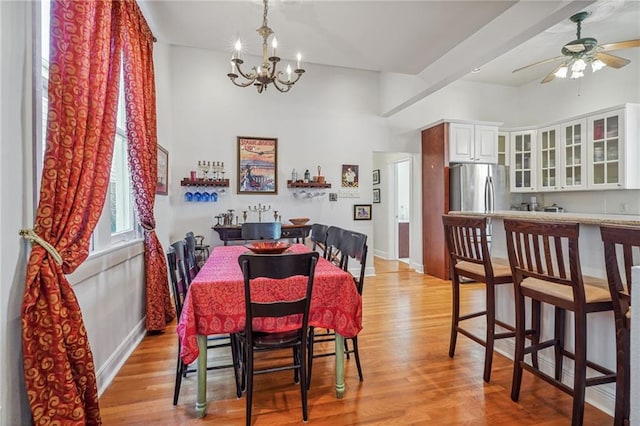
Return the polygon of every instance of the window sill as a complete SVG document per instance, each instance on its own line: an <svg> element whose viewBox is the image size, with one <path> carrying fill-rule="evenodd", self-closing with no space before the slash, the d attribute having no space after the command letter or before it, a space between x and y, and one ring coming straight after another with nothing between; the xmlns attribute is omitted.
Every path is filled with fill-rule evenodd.
<svg viewBox="0 0 640 426"><path fill-rule="evenodd" d="M103 250L91 253L84 263L79 266L72 274L67 275L68 282L73 286L101 273L136 256L144 253L144 248L143 239L135 239Z"/></svg>

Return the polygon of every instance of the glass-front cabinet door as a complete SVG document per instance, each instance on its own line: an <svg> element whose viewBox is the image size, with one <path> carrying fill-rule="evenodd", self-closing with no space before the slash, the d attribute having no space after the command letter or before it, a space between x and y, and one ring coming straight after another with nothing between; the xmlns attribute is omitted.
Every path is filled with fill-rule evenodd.
<svg viewBox="0 0 640 426"><path fill-rule="evenodd" d="M535 174L536 167L535 148L535 144L536 130L528 130L526 131L519 131L511 132L511 148L512 148L510 165L511 187L512 192L530 192L535 190L536 183Z"/></svg>
<svg viewBox="0 0 640 426"><path fill-rule="evenodd" d="M615 188L624 186L623 178L622 161L622 144L624 135L622 134L624 115L624 111L614 111L600 115L589 117L588 121L589 125L588 142L589 185L592 188ZM638 167L637 163L634 167Z"/></svg>
<svg viewBox="0 0 640 426"><path fill-rule="evenodd" d="M502 165L509 166L509 132L498 132L498 146L497 150L498 160L498 165Z"/></svg>
<svg viewBox="0 0 640 426"><path fill-rule="evenodd" d="M575 121L564 123L561 126L562 147L564 148L562 159L563 167L563 171L561 178L560 188L566 190L575 190L584 189L588 186L586 177L587 171L586 160L587 156L586 141L586 119L580 119Z"/></svg>
<svg viewBox="0 0 640 426"><path fill-rule="evenodd" d="M558 151L558 127L550 127L538 130L538 140L539 164L537 172L538 178L538 191L557 189L557 179L558 169L557 165Z"/></svg>

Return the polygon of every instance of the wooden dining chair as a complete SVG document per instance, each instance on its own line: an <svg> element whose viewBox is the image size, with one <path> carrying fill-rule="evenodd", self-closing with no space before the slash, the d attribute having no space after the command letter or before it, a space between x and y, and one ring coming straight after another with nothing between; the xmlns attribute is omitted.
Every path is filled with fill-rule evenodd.
<svg viewBox="0 0 640 426"><path fill-rule="evenodd" d="M582 276L578 243L579 223L504 219L509 260L513 272L516 309L516 339L511 396L512 401L518 401L524 369L573 396L572 425L583 425L585 388L616 381L616 373L587 359L587 314L612 310L612 304L606 280ZM527 353L535 356L541 349L554 347L555 367L553 375L526 362L524 358ZM554 334L551 339L540 341L542 327L541 304L547 304L554 307ZM525 347L525 297L531 298L531 315L532 329L538 338L533 340L531 345ZM567 310L574 313L574 352L569 351L565 345L565 318ZM562 382L564 356L574 360L574 371L573 388ZM600 373L587 377L587 367Z"/></svg>
<svg viewBox="0 0 640 426"><path fill-rule="evenodd" d="M329 226L317 223L313 223L311 228L310 235L310 239L312 243L312 250L319 250L322 254L324 258L327 249L326 246L327 234Z"/></svg>
<svg viewBox="0 0 640 426"><path fill-rule="evenodd" d="M486 383L490 381L495 340L515 337L515 327L497 319L495 309L496 286L504 284L511 285L513 281L510 267L507 260L492 259L489 252L487 237L487 229L488 221L486 217L454 215L442 215L443 227L450 260L450 276L452 284L452 304L451 333L449 351L449 356L454 358L458 334L462 334L485 347L484 366L483 378ZM485 284L485 309L461 314L460 303L461 281L463 277ZM480 316L485 316L485 334L482 338L460 323ZM506 330L498 332L499 328Z"/></svg>
<svg viewBox="0 0 640 426"><path fill-rule="evenodd" d="M301 391L303 422L308 421L307 392L307 371L308 319L316 265L319 254L315 252L297 254L267 255L245 254L237 258L243 273L244 281L246 318L244 332L239 335L242 355L239 359L243 366L239 370L243 376L242 383L246 383L246 424L251 425L253 386L253 375L294 369L299 380ZM306 277L304 294L291 294L289 298L283 297L279 301L267 303L260 301L260 295L255 293L254 280L264 278L279 280L287 280L295 276ZM293 330L278 332L261 332L253 329L253 318L281 318L290 315L301 315L301 326ZM290 348L294 350L293 363L256 370L254 366L254 353Z"/></svg>
<svg viewBox="0 0 640 426"><path fill-rule="evenodd" d="M176 261L177 269L180 278L186 282L187 286L190 285L193 277L189 272L189 268L187 258L187 242L183 239L171 243L171 248L173 248Z"/></svg>
<svg viewBox="0 0 640 426"><path fill-rule="evenodd" d="M631 321L631 268L635 265L640 265L640 228L636 227L609 225L601 225L600 229L604 247L604 253L608 284L613 306L616 335L616 391L614 421L614 425L618 426L629 424L630 408L630 343Z"/></svg>
<svg viewBox="0 0 640 426"><path fill-rule="evenodd" d="M358 263L357 275L353 277L354 283L361 297L363 293L366 265L366 260L368 248L367 243L367 235L365 234L346 230L341 230L341 238L338 249L340 254L339 265L343 270L349 272L349 261ZM317 344L329 342L335 342L335 331L331 330L317 331L314 327L310 327L309 370L309 386L310 382L313 363L313 358L331 356L335 356L335 351L323 351L318 353L315 348ZM358 344L358 335L351 338L345 338L344 352L347 358L350 359L350 353L354 355L360 382L363 381L363 376Z"/></svg>
<svg viewBox="0 0 640 426"><path fill-rule="evenodd" d="M196 252L196 256L199 266L202 266L206 261L210 254L210 245L204 243L205 236L201 235L195 235L196 244L195 248Z"/></svg>
<svg viewBox="0 0 640 426"><path fill-rule="evenodd" d="M281 238L282 230L282 224L279 222L263 222L253 223L250 222L242 224L242 237L245 241L245 243L250 240L277 240Z"/></svg>
<svg viewBox="0 0 640 426"><path fill-rule="evenodd" d="M172 246L167 253L168 271L177 317L180 318L184 301L186 297L188 286L189 285L186 279L186 272L183 265L178 259L178 251ZM235 348L238 344L235 335L227 335L224 339L219 336L211 336L214 340L208 340L207 349L214 349L227 347L231 347L232 364L219 364L211 366L207 366L207 370L214 370L234 367L238 364L235 358L238 352ZM178 351L175 380L173 402L173 406L177 405L181 386L182 378L187 376L188 373L193 373L197 371L195 368L191 368L183 362L180 356L181 348L180 338L178 340ZM237 387L240 385L236 383Z"/></svg>
<svg viewBox="0 0 640 426"><path fill-rule="evenodd" d="M188 232L185 236L185 263L187 274L189 277L189 282L192 282L195 277L200 269L197 259L196 250L196 241L195 237L192 232Z"/></svg>
<svg viewBox="0 0 640 426"><path fill-rule="evenodd" d="M342 237L345 230L339 227L335 226L330 226L327 230L327 235L324 254L324 258L339 266L341 259L340 246L342 242Z"/></svg>

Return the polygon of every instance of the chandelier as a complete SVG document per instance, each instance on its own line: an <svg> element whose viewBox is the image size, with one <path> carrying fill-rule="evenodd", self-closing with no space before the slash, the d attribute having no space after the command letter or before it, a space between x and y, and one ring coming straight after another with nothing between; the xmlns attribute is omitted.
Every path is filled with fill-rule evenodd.
<svg viewBox="0 0 640 426"><path fill-rule="evenodd" d="M241 43L239 38L235 45L235 52L231 59L231 72L226 74L236 86L245 87L255 85L259 94L266 90L269 84L273 84L277 90L284 93L289 91L294 84L300 79L305 70L300 68L301 54L297 53L297 65L295 70L291 70L291 65L287 65L286 74L286 78L281 70L276 70L280 58L276 56L277 40L274 35L272 43L273 52L272 56L268 56L268 39L275 32L267 25L268 0L263 0L264 8L262 26L256 30L263 40L262 45L262 64L258 66L253 66L250 72L246 73L242 71L241 67L244 62L240 57ZM240 75L244 80L238 81ZM292 71L295 75L292 80Z"/></svg>

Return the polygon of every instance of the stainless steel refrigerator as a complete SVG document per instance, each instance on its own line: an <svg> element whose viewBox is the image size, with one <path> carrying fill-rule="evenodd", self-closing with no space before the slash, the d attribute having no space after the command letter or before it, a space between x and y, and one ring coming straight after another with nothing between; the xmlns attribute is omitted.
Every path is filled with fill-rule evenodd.
<svg viewBox="0 0 640 426"><path fill-rule="evenodd" d="M450 166L450 211L470 211L483 213L510 209L510 200L509 171L507 166L488 164L467 164L459 163Z"/></svg>

